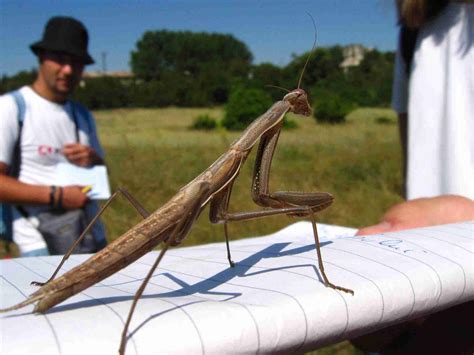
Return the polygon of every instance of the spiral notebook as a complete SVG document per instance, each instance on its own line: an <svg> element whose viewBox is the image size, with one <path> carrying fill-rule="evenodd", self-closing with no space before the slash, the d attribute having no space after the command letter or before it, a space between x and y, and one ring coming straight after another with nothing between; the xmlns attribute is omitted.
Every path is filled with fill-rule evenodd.
<svg viewBox="0 0 474 355"><path fill-rule="evenodd" d="M323 259L327 275L333 283L354 290L354 296L324 286L318 267L311 225L307 222L299 222L268 236L232 241L231 248L236 267L230 268L227 262L224 242L169 250L147 287L134 315L127 344L127 354L172 353L195 354L304 352L472 300L474 295L474 221L357 238L354 229L319 224ZM77 354L90 353L117 354L123 327L135 292L157 256L157 252L151 252L118 273L56 306L43 315L31 314L33 306L0 315L0 354ZM36 289L29 282L47 280L60 260L58 256L23 258L0 261L0 308L8 307L23 300ZM69 269L86 259L88 255L73 255L63 268Z"/></svg>

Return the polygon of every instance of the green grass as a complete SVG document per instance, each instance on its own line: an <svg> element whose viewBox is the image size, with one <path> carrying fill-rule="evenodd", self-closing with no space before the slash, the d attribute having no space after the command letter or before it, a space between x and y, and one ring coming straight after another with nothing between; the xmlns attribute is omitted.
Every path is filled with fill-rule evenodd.
<svg viewBox="0 0 474 355"><path fill-rule="evenodd" d="M388 207L401 200L399 193L401 186L401 160L395 115L390 109L357 109L349 115L347 123L339 125L317 124L313 118L292 117L298 124L298 128L282 132L272 166L270 186L272 190L327 191L335 196L335 203L319 215L319 222L355 227L359 227L375 223ZM220 108L202 109L167 108L163 109L121 109L95 112L101 142L105 150L112 188L122 187L127 189L150 211L157 209L183 186L206 168L230 146L240 133L223 131L194 131L189 129L196 116L206 114L215 118L221 118L224 112ZM133 208L123 199L119 199L105 213L104 218L110 242L141 219ZM229 226L231 238L236 239L267 234L276 231L296 220L281 216L258 220L234 223ZM257 209L250 197L250 190L255 152L253 152L241 172L234 186L230 207L232 211L248 211ZM186 246L223 240L223 228L209 223L205 211L182 244ZM310 353L325 354L360 354L347 341ZM388 117L388 124L378 124L378 117Z"/></svg>

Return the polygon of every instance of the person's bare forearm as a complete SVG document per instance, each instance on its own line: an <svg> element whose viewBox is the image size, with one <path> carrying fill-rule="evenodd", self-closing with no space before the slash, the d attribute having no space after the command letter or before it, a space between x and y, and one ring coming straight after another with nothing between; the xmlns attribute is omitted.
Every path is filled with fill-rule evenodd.
<svg viewBox="0 0 474 355"><path fill-rule="evenodd" d="M49 204L50 200L50 187L45 185L32 185L21 182L16 179L0 173L0 202L3 202L15 204Z"/></svg>
<svg viewBox="0 0 474 355"><path fill-rule="evenodd" d="M14 178L7 175L8 166L4 163L0 162L0 202L4 202L14 204L43 205L50 205L53 207L70 209L81 208L87 203L88 199L86 192L82 190L84 186L74 185L64 186L53 189L47 185L34 185L21 182Z"/></svg>

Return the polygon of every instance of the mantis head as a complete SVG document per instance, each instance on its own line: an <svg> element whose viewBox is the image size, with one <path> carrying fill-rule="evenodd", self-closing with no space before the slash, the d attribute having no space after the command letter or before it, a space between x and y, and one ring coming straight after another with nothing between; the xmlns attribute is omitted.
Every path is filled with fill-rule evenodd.
<svg viewBox="0 0 474 355"><path fill-rule="evenodd" d="M291 106L290 111L296 114L307 116L311 116L312 110L308 101L307 95L304 90L298 88L290 92L284 96L283 100L289 102Z"/></svg>

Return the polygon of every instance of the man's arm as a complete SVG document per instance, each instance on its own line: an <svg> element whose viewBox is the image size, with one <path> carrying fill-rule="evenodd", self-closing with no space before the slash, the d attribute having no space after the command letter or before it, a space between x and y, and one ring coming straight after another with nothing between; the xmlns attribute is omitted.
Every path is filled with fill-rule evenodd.
<svg viewBox="0 0 474 355"><path fill-rule="evenodd" d="M4 162L0 162L0 201L9 203L24 204L49 204L50 187L46 186L32 185L23 183L14 178L7 175L8 167Z"/></svg>
<svg viewBox="0 0 474 355"><path fill-rule="evenodd" d="M37 185L27 184L7 175L8 167L5 163L0 162L0 201L13 204L47 205L50 204L50 199L51 187L46 185ZM56 192L55 197L56 204L61 204L64 208L71 209L83 207L88 200L87 195L82 192L82 186L67 186L62 188L62 197L60 197L59 188Z"/></svg>

